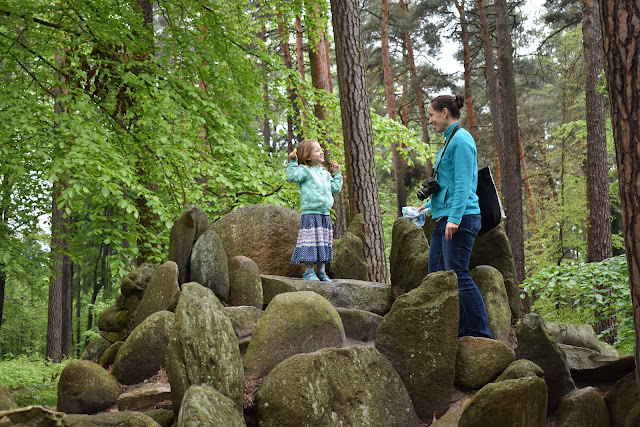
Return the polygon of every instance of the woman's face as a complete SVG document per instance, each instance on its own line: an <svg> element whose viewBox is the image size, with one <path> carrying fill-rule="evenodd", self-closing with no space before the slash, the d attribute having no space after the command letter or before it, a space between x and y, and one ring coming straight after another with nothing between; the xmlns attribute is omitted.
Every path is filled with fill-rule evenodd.
<svg viewBox="0 0 640 427"><path fill-rule="evenodd" d="M311 152L309 157L310 161L313 166L316 166L321 163L324 162L324 153L318 142L313 142L312 145Z"/></svg>
<svg viewBox="0 0 640 427"><path fill-rule="evenodd" d="M432 105L429 105L428 111L429 115L429 123L434 127L436 132L439 133L444 132L448 127L448 109L444 108L440 111L435 110Z"/></svg>

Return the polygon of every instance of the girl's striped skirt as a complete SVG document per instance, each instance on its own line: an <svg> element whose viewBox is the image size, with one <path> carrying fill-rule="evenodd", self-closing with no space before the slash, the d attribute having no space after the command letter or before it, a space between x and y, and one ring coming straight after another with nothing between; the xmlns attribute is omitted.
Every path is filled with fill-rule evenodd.
<svg viewBox="0 0 640 427"><path fill-rule="evenodd" d="M330 215L314 214L304 214L301 216L300 227L296 246L291 259L291 263L324 263L333 261L333 254L332 245L333 233Z"/></svg>

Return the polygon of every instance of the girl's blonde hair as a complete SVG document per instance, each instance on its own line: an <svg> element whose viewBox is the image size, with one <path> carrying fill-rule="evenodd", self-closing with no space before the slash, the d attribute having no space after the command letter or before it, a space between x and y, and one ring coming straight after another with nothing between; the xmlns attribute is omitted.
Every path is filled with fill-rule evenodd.
<svg viewBox="0 0 640 427"><path fill-rule="evenodd" d="M314 139L306 139L302 141L297 145L297 156L299 165L303 164L308 166L312 166L310 158L312 149L312 145L315 141L315 143L320 143Z"/></svg>

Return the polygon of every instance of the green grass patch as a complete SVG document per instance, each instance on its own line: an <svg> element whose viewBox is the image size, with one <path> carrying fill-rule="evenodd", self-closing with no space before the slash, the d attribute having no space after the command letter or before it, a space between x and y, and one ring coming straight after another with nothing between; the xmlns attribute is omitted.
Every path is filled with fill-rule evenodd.
<svg viewBox="0 0 640 427"><path fill-rule="evenodd" d="M58 364L54 363L40 356L26 356L22 355L15 358L0 360L0 383L10 389L13 400L20 406L37 405L43 405L56 406L57 402L57 387L60 374L62 370L72 359L66 360Z"/></svg>

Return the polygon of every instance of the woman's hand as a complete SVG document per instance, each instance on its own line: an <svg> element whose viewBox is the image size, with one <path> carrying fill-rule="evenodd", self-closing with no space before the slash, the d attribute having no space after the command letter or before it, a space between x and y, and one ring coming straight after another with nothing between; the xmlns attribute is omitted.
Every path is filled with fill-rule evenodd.
<svg viewBox="0 0 640 427"><path fill-rule="evenodd" d="M447 240L451 240L453 236L453 235L457 230L459 227L459 225L451 222L447 222L445 230L445 239Z"/></svg>
<svg viewBox="0 0 640 427"><path fill-rule="evenodd" d="M333 161L331 165L331 171L335 173L340 171L340 167L338 163L335 161Z"/></svg>
<svg viewBox="0 0 640 427"><path fill-rule="evenodd" d="M422 206L418 207L417 212L419 213L425 209L426 207L424 205L420 205Z"/></svg>

